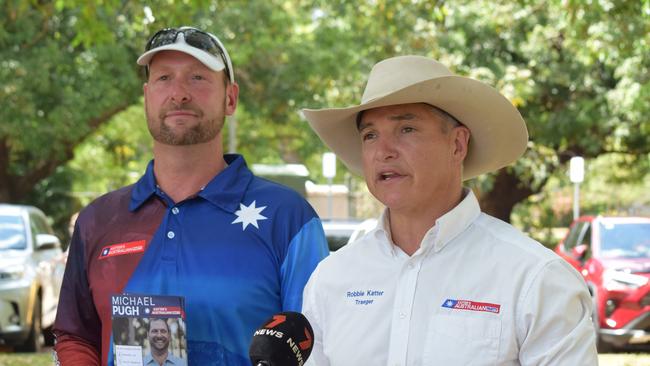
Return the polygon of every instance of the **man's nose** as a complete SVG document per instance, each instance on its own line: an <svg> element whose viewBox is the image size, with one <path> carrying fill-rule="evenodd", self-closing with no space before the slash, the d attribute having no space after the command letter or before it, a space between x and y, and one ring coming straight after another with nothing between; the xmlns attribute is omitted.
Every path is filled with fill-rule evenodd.
<svg viewBox="0 0 650 366"><path fill-rule="evenodd" d="M171 99L175 104L179 105L187 103L191 100L191 94L188 87L185 82L180 80L176 80L172 82Z"/></svg>
<svg viewBox="0 0 650 366"><path fill-rule="evenodd" d="M382 161L393 159L398 156L398 152L396 148L396 140L391 136L387 136L385 135L378 138L376 145L376 152L375 156L377 160Z"/></svg>

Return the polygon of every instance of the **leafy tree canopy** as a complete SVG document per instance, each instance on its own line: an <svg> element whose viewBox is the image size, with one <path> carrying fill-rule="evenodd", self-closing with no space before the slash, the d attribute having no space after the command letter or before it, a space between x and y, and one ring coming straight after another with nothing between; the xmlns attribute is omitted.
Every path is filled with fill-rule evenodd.
<svg viewBox="0 0 650 366"><path fill-rule="evenodd" d="M378 60L395 55L413 53L437 58L457 73L483 80L503 92L520 110L528 124L531 140L529 151L514 166L472 181L486 210L507 220L514 206L540 191L572 155L595 157L616 152L640 181L647 174L650 139L650 57L650 0L630 1L605 0L433 1L392 0L344 1L209 1L129 1L107 0L90 3L79 0L33 1L6 0L0 7L0 94L4 108L0 109L0 201L33 202L70 190L92 192L131 182L150 155L140 99L143 79L135 61L150 34L163 27L190 24L217 33L231 52L241 90L241 102L237 117L237 149L252 162L303 162L319 177L320 154L326 150L299 115L300 107L347 106L359 101L369 69ZM76 148L83 142L73 163L68 164ZM69 215L73 206L58 211Z"/></svg>

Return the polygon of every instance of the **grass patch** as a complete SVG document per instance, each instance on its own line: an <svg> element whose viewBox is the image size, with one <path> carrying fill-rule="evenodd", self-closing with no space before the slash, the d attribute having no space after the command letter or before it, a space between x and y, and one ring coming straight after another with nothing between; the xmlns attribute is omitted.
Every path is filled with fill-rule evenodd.
<svg viewBox="0 0 650 366"><path fill-rule="evenodd" d="M19 353L0 353L0 366L51 366L54 364L52 355L51 351L37 354Z"/></svg>

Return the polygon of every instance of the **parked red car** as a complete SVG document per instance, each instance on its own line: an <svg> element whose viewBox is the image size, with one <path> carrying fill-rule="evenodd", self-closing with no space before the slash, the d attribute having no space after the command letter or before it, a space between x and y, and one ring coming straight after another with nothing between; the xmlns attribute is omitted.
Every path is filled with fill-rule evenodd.
<svg viewBox="0 0 650 366"><path fill-rule="evenodd" d="M567 235L557 247L556 252L570 263L583 275L592 295L594 303L593 321L598 335L598 347L601 352L612 348L639 347L650 350L650 218L632 217L620 217L584 216L573 222Z"/></svg>

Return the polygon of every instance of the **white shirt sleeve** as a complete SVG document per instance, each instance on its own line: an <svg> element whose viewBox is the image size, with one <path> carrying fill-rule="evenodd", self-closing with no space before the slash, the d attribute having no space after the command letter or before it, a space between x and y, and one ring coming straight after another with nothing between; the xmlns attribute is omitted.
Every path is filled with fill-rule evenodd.
<svg viewBox="0 0 650 366"><path fill-rule="evenodd" d="M317 291L315 291L317 279L319 271L318 267L312 274L307 284L304 289L303 296L303 302L302 311L308 320L313 329L314 335L314 341L312 351L308 359L305 364L305 366L330 366L330 363L324 353L323 344L323 332L321 326L323 324L321 320L322 316L319 311L318 304L322 304L321 300L317 299Z"/></svg>
<svg viewBox="0 0 650 366"><path fill-rule="evenodd" d="M583 278L567 263L562 258L547 263L533 278L528 289L522 292L517 313L517 337L520 345L519 358L521 365L598 365L594 328L591 320L592 302Z"/></svg>

